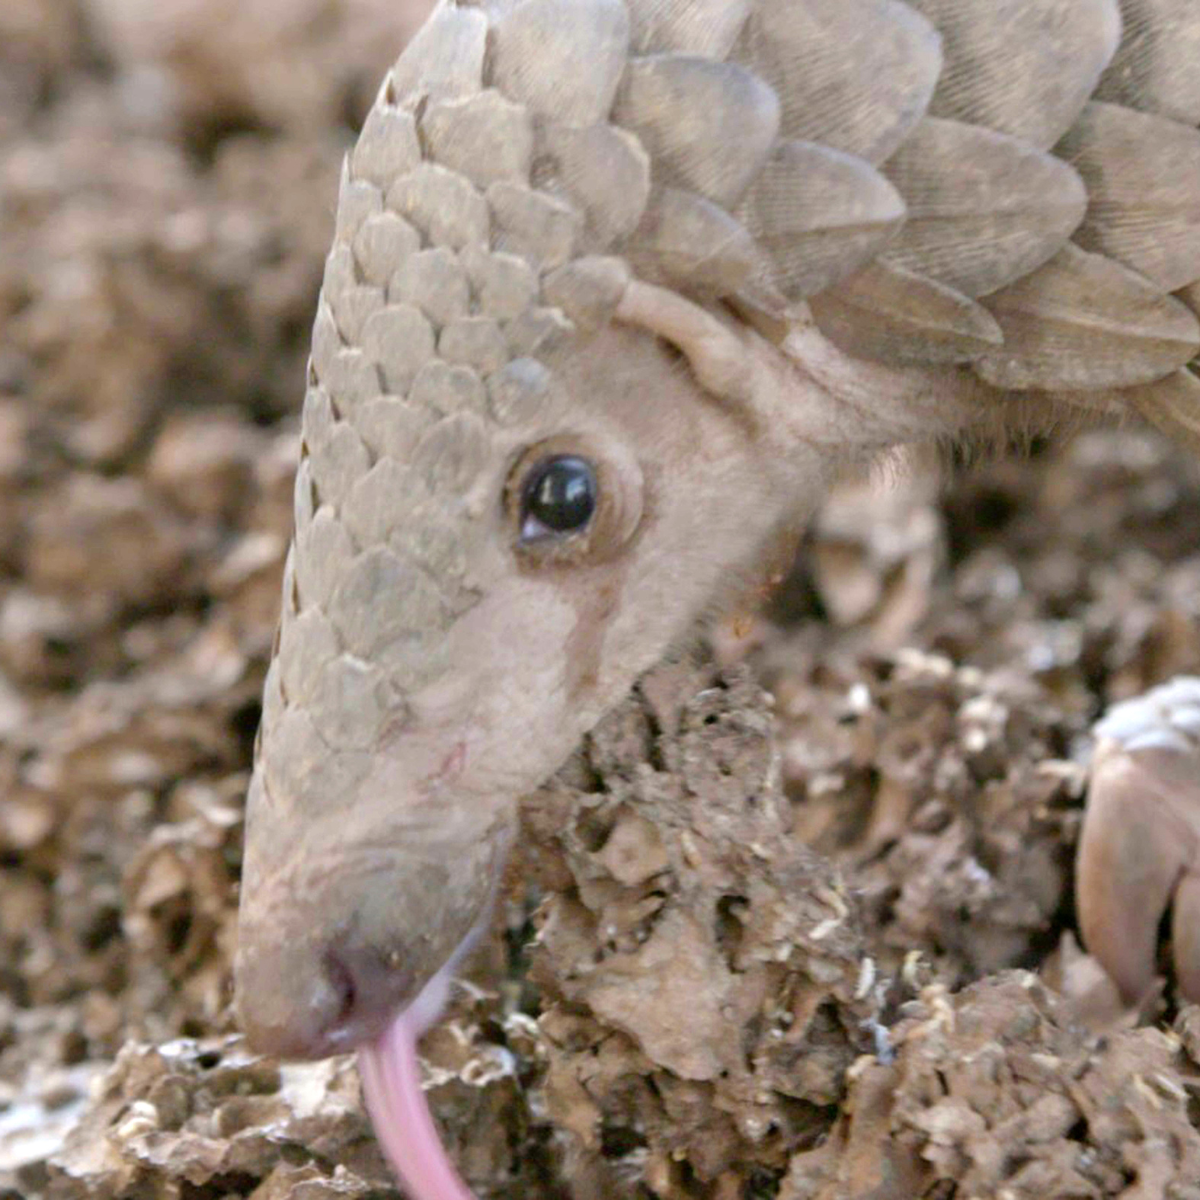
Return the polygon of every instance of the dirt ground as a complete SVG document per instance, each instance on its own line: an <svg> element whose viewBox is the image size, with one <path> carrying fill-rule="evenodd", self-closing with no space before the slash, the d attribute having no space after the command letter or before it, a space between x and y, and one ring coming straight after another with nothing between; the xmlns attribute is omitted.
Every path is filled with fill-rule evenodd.
<svg viewBox="0 0 1200 1200"><path fill-rule="evenodd" d="M941 473L918 461L849 485L829 504L766 615L733 614L707 653L660 667L525 808L527 835L494 929L446 1021L425 1042L431 1100L457 1160L480 1197L849 1200L1200 1197L1200 1009L1177 1004L1169 982L1142 1014L1120 1014L1073 937L1072 862L1086 784L1089 724L1108 703L1200 665L1200 469L1141 429L1085 433L1007 460ZM412 14L384 0L3 0L0 32L0 1199L318 1200L396 1195L366 1123L351 1062L283 1065L247 1054L228 1007L242 806L288 531L304 359L342 152Z"/></svg>

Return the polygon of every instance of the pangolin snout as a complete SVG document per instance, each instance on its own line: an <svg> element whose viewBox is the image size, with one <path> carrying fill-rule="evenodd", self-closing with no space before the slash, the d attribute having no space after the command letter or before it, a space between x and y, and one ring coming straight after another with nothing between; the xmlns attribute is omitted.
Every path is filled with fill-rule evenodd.
<svg viewBox="0 0 1200 1200"><path fill-rule="evenodd" d="M325 820L298 821L289 803L264 804L263 773L256 771L252 781L235 961L236 1009L252 1049L286 1058L316 1058L352 1050L375 1039L398 1014L416 1004L423 1014L444 991L444 982L488 914L511 837L511 824L488 817L454 819L463 807L442 796L435 816L422 817L392 790L362 792Z"/></svg>
<svg viewBox="0 0 1200 1200"><path fill-rule="evenodd" d="M250 923L242 932L236 967L237 1004L242 1026L254 1050L286 1058L315 1058L345 1052L377 1037L396 1014L410 1003L423 983L413 966L413 956L401 945L382 946L345 928L325 936L310 924L309 929L285 928L276 920L263 930Z"/></svg>

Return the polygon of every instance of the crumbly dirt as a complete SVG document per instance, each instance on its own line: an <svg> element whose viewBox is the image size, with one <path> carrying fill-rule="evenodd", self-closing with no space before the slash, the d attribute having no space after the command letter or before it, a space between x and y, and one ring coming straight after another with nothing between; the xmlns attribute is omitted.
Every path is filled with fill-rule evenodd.
<svg viewBox="0 0 1200 1200"><path fill-rule="evenodd" d="M1081 435L1016 458L945 473L918 459L847 485L826 509L766 614L732 614L702 652L657 669L531 802L504 904L449 1018L424 1043L431 1098L456 1158L481 1197L839 1200L1051 1197L1200 1198L1200 1009L1177 1005L1169 981L1142 1013L1122 1014L1073 937L1072 862L1085 788L1089 722L1108 704L1200 664L1200 468L1134 429ZM316 1200L396 1195L363 1114L352 1062L284 1066L246 1053L231 1019L229 980L245 786L288 529L304 356L342 152L411 11L386 0L153 0L5 0L0 22L0 1198Z"/></svg>

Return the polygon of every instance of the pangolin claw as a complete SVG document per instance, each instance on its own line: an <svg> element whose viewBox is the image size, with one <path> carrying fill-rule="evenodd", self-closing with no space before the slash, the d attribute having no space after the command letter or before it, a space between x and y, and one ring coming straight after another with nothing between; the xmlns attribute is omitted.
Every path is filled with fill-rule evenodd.
<svg viewBox="0 0 1200 1200"><path fill-rule="evenodd" d="M1172 955L1178 990L1187 999L1200 1002L1200 677L1180 677L1135 699L1116 705L1095 727L1097 740L1087 809L1079 848L1076 887L1079 916L1085 944L1116 982L1126 1002L1135 1004L1155 982L1159 923L1170 906Z"/></svg>

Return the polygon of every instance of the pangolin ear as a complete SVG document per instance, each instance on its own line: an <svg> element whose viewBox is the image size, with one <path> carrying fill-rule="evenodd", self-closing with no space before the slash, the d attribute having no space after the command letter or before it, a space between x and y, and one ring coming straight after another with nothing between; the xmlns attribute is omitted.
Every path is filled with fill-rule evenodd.
<svg viewBox="0 0 1200 1200"><path fill-rule="evenodd" d="M665 340L686 358L697 381L714 396L738 405L748 405L753 399L754 364L746 334L677 292L632 279L626 288L614 315L621 322L639 327Z"/></svg>
<svg viewBox="0 0 1200 1200"><path fill-rule="evenodd" d="M840 453L964 434L991 399L993 425L1003 400L976 376L948 369L895 367L850 357L821 333L803 304L787 306L775 316L770 311L737 303L742 322L724 309L703 307L676 292L632 279L614 313L615 320L638 327L666 341L684 356L697 383L756 428L775 425L786 441L788 433Z"/></svg>

